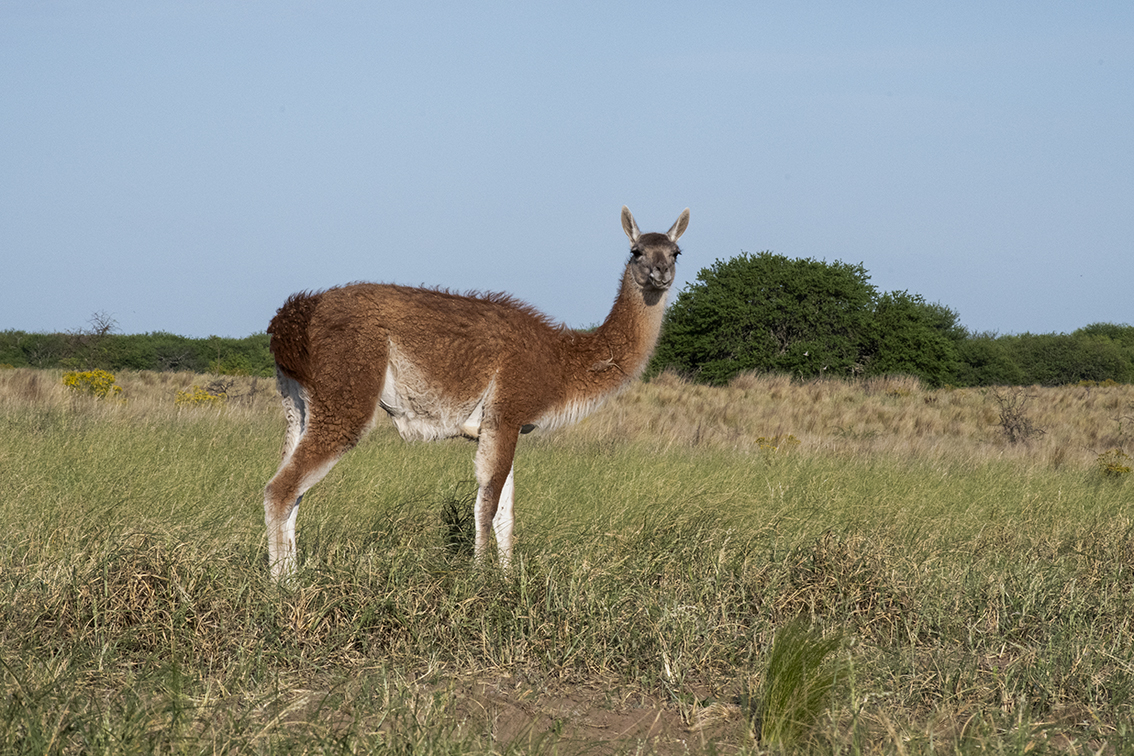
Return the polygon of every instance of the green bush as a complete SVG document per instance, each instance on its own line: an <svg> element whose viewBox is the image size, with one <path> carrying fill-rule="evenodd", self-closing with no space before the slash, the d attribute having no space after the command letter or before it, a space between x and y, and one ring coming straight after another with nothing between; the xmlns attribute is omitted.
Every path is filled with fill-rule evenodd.
<svg viewBox="0 0 1134 756"><path fill-rule="evenodd" d="M1129 357L1120 344L1105 336L1056 334L1025 334L1001 337L1012 360L1020 367L1022 384L1055 385L1073 384L1084 380L1099 381L1109 379L1124 383L1134 380L1134 368Z"/></svg>
<svg viewBox="0 0 1134 756"><path fill-rule="evenodd" d="M872 307L876 293L862 265L789 258L766 251L753 255L746 253L726 261L719 261L698 273L697 280L681 292L666 315L661 339L649 370L651 375L672 367L706 383L722 385L739 373L754 370L783 372L802 377L825 375L851 376L864 370L859 360L872 335Z"/></svg>
<svg viewBox="0 0 1134 756"><path fill-rule="evenodd" d="M884 294L879 298L874 310L875 336L868 362L868 373L874 375L900 374L916 376L928 386L935 387L956 383L960 365L959 346L965 335L957 323L957 313L939 304L927 304L921 296L902 291Z"/></svg>
<svg viewBox="0 0 1134 756"><path fill-rule="evenodd" d="M1077 330L1072 335L1078 337L1099 337L1108 339L1116 343L1125 349L1134 350L1134 326L1124 324L1102 323L1094 323Z"/></svg>
<svg viewBox="0 0 1134 756"><path fill-rule="evenodd" d="M662 336L648 376L672 367L703 382L721 385L743 371L782 372L799 377L909 374L934 387L955 382L959 367L958 345L966 338L956 312L942 305L926 303L921 296L902 291L879 295L862 265L789 258L767 252L742 255L700 271L698 281L681 292L666 316Z"/></svg>
<svg viewBox="0 0 1134 756"><path fill-rule="evenodd" d="M18 367L51 368L60 366L59 362L70 354L67 336L63 334L29 333L15 330L0 331L0 361Z"/></svg>
<svg viewBox="0 0 1134 756"><path fill-rule="evenodd" d="M1004 338L991 333L972 335L958 345L959 359L956 384L962 386L989 386L1022 385L1024 381L1024 374Z"/></svg>

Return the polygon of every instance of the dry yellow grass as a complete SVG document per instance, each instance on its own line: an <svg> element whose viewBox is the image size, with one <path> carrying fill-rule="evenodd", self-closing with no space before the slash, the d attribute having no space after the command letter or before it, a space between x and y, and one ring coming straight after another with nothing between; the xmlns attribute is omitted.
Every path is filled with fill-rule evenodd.
<svg viewBox="0 0 1134 756"><path fill-rule="evenodd" d="M66 407L92 413L102 413L126 419L156 414L171 413L187 415L200 414L205 408L176 406L177 393L191 390L195 386L216 390L228 385L227 398L222 409L216 406L215 411L238 412L279 411L279 405L274 380L265 378L204 375L187 372L120 372L115 374L116 384L122 388L122 393L108 399L98 399L83 395L64 385L63 380L66 371L16 368L0 370L0 409L15 410L30 406L51 407Z"/></svg>
<svg viewBox="0 0 1134 756"><path fill-rule="evenodd" d="M831 380L798 382L782 376L744 374L722 389L691 383L674 374L664 374L649 383L636 384L579 425L561 432L566 439L591 441L611 437L661 445L755 450L768 443L794 436L801 452L842 455L881 454L974 463L994 458L1032 462L1042 465L1093 465L1100 454L1114 448L1129 448L1134 440L1134 386L924 389L916 379L904 377L870 379L858 382ZM1039 431L1025 442L1011 443L1002 430L998 397L1022 401L1021 411Z"/></svg>
<svg viewBox="0 0 1134 756"><path fill-rule="evenodd" d="M580 423L551 435L556 443L631 442L659 448L700 448L751 451L770 448L833 455L896 455L903 458L966 463L1002 459L1053 467L1094 465L1100 455L1117 448L1134 454L1134 389L1133 385L924 389L914 377L877 378L854 382L827 380L800 382L778 375L741 375L724 388L699 385L667 372L648 383L636 383ZM62 371L11 369L0 371L0 406L85 404L88 411L130 416L169 414L192 418L205 413L279 413L274 380L261 378L206 376L190 373L118 373L123 401L98 401L78 396L61 383ZM220 381L230 384L224 407L180 407L175 404L176 393ZM1012 401L1037 431L1026 441L1010 443L1002 426L998 397Z"/></svg>

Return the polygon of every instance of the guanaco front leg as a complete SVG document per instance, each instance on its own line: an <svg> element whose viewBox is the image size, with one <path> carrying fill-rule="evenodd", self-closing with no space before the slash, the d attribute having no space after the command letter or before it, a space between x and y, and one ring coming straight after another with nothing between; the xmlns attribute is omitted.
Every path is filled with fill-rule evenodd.
<svg viewBox="0 0 1134 756"><path fill-rule="evenodd" d="M501 567L507 569L510 564L512 552L512 536L514 520L514 483L513 460L518 433L482 432L478 445L475 463L478 486L478 491L474 514L476 533L475 553L478 561L486 561L490 531L495 534L498 561Z"/></svg>

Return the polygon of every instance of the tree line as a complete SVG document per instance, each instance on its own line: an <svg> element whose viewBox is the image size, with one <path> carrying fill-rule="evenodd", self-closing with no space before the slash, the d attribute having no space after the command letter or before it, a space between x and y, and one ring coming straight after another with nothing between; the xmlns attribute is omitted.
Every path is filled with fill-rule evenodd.
<svg viewBox="0 0 1134 756"><path fill-rule="evenodd" d="M114 333L101 327L65 333L32 333L14 330L0 331L0 366L13 367L57 368L75 370L103 369L113 372L125 370L180 371L234 375L274 376L274 363L268 347L269 339L267 333L255 334L241 339L212 336L205 338L190 338L163 332L129 335Z"/></svg>
<svg viewBox="0 0 1134 756"><path fill-rule="evenodd" d="M862 265L789 258L766 251L719 261L699 272L696 280L679 293L666 314L661 338L646 377L672 368L700 382L722 386L741 372L781 372L804 380L824 376L848 378L903 374L915 376L928 386L1059 385L1092 382L1134 383L1134 325L1095 322L1068 334L1019 334L971 333L960 324L958 312L906 291L879 292ZM116 334L113 318L96 312L87 328L65 333L0 332L0 366L78 369L182 371L269 376L275 373L267 334L259 333L240 339L216 337L197 339L161 332L133 335Z"/></svg>

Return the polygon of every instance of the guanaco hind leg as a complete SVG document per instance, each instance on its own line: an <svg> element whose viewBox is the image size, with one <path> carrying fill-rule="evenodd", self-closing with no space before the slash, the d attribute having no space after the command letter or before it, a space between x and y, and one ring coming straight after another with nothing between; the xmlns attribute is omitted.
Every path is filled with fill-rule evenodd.
<svg viewBox="0 0 1134 756"><path fill-rule="evenodd" d="M313 411L305 390L296 381L281 375L279 381L288 426L285 438L281 465L266 487L264 504L269 550L269 563L273 578L278 579L291 575L296 570L296 523L299 506L305 492L321 480L361 436L362 426L344 434L341 427L324 427L319 421L320 413ZM336 413L330 412L328 416L335 417Z"/></svg>
<svg viewBox="0 0 1134 756"><path fill-rule="evenodd" d="M272 577L277 579L295 571L295 523L302 494L295 495L293 500L279 500L279 497L286 494L276 482L288 465L303 435L306 426L307 410L305 393L299 383L277 370L276 376L287 426L281 453L281 463L275 475L266 488L264 504L269 551L269 561Z"/></svg>
<svg viewBox="0 0 1134 756"><path fill-rule="evenodd" d="M335 452L324 451L309 454L304 435L294 453L286 460L266 487L264 504L269 550L269 561L272 578L279 579L294 574L296 567L296 523L299 506L304 493L325 476L350 446L345 446Z"/></svg>

